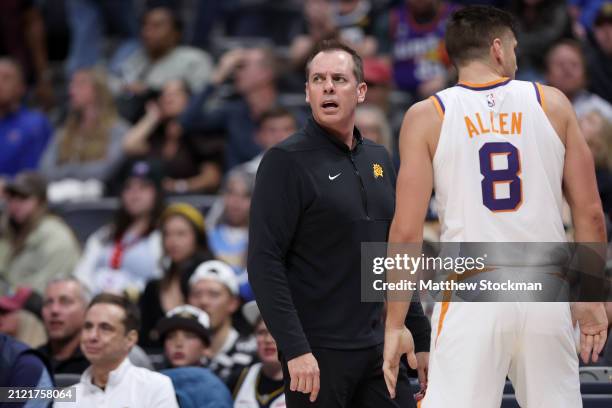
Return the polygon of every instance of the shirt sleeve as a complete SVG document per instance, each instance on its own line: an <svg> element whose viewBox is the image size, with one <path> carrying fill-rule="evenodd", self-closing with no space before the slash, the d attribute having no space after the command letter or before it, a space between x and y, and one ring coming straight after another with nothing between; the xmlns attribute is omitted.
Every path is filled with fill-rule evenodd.
<svg viewBox="0 0 612 408"><path fill-rule="evenodd" d="M294 162L292 162L287 152L273 148L266 153L258 170L255 187L251 202L248 260L248 275L262 316L287 361L311 351L305 335L291 296L287 276L287 269L285 259L293 240L303 207L302 184Z"/></svg>

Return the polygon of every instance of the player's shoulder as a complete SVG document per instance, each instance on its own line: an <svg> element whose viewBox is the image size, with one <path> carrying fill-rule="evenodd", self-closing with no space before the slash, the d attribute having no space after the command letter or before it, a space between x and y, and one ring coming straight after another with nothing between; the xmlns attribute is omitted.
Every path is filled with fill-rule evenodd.
<svg viewBox="0 0 612 408"><path fill-rule="evenodd" d="M567 114L573 110L572 105L568 98L563 92L556 88L552 86L540 84L538 83L537 85L540 89L542 94L541 96L543 99L543 107L547 113L556 113Z"/></svg>

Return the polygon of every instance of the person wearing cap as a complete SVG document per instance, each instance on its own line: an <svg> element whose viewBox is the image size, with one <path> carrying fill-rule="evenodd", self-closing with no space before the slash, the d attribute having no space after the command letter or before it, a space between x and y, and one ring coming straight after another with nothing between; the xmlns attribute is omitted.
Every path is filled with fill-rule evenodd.
<svg viewBox="0 0 612 408"><path fill-rule="evenodd" d="M122 173L123 183L120 196L120 207L115 214L113 222L101 228L89 237L86 243L84 253L74 272L75 276L85 284L91 292L95 294L104 291L119 293L126 291L131 298L136 298L145 287L147 281L161 276L161 267L160 262L162 254L161 237L156 227L164 208L163 194L161 188L161 170L158 162L142 160L128 163Z"/></svg>
<svg viewBox="0 0 612 408"><path fill-rule="evenodd" d="M201 309L209 315L211 336L209 368L216 374L232 389L242 369L252 363L256 348L255 338L250 337L241 337L232 324L232 314L238 310L240 304L239 293L239 283L232 268L222 261L212 260L199 265L189 280L189 290L188 303Z"/></svg>
<svg viewBox="0 0 612 408"><path fill-rule="evenodd" d="M22 171L36 169L41 157L53 131L52 126L46 116L40 112L28 108L22 103L27 90L22 67L15 60L4 57L0 59L0 176L7 176L12 177Z"/></svg>
<svg viewBox="0 0 612 408"><path fill-rule="evenodd" d="M164 347L164 353L170 367L201 366L207 354L207 350L210 345L210 320L207 313L194 306L188 305L181 305L170 310L157 324L156 329L159 334L160 339Z"/></svg>
<svg viewBox="0 0 612 408"><path fill-rule="evenodd" d="M41 294L47 281L70 274L78 261L80 248L75 236L63 220L49 213L47 205L47 182L41 174L30 171L23 171L5 186L6 202L6 210L0 222L0 278L6 280L11 286L28 285Z"/></svg>
<svg viewBox="0 0 612 408"><path fill-rule="evenodd" d="M157 322L170 310L186 302L189 289L189 279L198 265L207 260L212 259L206 237L204 218L197 208L185 203L173 203L166 208L161 217L159 225L161 231L164 256L164 267L163 276L159 279L153 279L148 282L142 295L138 300L143 318L139 342L140 346L150 350L155 349L161 349L162 344L159 340L159 336L155 329Z"/></svg>
<svg viewBox="0 0 612 408"><path fill-rule="evenodd" d="M185 394L190 394L191 399L197 399L197 406L205 408L232 408L232 399L228 389L216 375L202 364L207 354L207 350L210 344L209 328L210 324L208 315L200 309L190 305L182 305L171 310L158 322L157 329L164 345L165 356L171 368L160 371L172 379L181 406L190 406L184 403Z"/></svg>
<svg viewBox="0 0 612 408"><path fill-rule="evenodd" d="M91 365L82 375L80 381L75 387L76 398L74 402L55 402L55 407L73 407L94 408L101 407L160 408L178 408L174 388L171 381L167 376L133 365L128 357L130 350L135 346L138 337L139 315L138 308L125 297L107 293L103 293L94 297L87 310L81 337L81 348Z"/></svg>
<svg viewBox="0 0 612 408"><path fill-rule="evenodd" d="M47 340L43 324L33 311L28 309L29 301L32 295L32 289L25 287L20 287L15 292L0 297L0 332L9 335L31 347L37 347L46 342Z"/></svg>
<svg viewBox="0 0 612 408"><path fill-rule="evenodd" d="M285 402L284 385L282 367L278 357L278 351L274 340L261 316L256 301L250 301L243 306L242 311L247 321L254 327L257 344L257 355L259 362L243 370L234 391L235 408L285 408Z"/></svg>
<svg viewBox="0 0 612 408"><path fill-rule="evenodd" d="M603 1L595 18L591 34L587 46L587 62L589 82L589 89L612 104L612 0Z"/></svg>

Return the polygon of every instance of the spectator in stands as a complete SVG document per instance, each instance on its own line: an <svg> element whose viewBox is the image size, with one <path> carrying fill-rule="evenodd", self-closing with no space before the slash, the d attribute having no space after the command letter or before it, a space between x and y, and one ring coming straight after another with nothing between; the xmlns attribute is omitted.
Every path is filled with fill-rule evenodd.
<svg viewBox="0 0 612 408"><path fill-rule="evenodd" d="M305 33L296 37L290 47L290 59L292 67L304 74L305 62L315 46L320 40L335 38L347 43L359 53L364 58L374 55L377 50L377 41L372 34L373 29L372 18L372 5L370 0L347 0L339 2L331 2L327 0L306 0L303 4L303 9Z"/></svg>
<svg viewBox="0 0 612 408"><path fill-rule="evenodd" d="M122 159L121 142L128 129L127 123L119 117L111 94L107 84L107 77L102 71L95 69L79 69L72 77L69 88L70 104L68 115L61 129L57 133L44 154L41 165L41 169L50 181L58 181L64 179L74 179L83 180L94 179L106 182L117 169Z"/></svg>
<svg viewBox="0 0 612 408"><path fill-rule="evenodd" d="M26 169L34 169L38 167L40 158L50 138L52 131L51 125L45 116L41 113L27 108L22 102L26 90L26 86L22 69L14 60L6 58L0 58L0 176L13 176Z"/></svg>
<svg viewBox="0 0 612 408"><path fill-rule="evenodd" d="M256 346L253 337L242 338L232 325L232 315L239 307L239 292L238 281L231 267L223 262L214 260L202 263L196 270L189 281L190 287L188 302L206 312L210 318L211 339L209 368L222 379L229 389L233 389L241 370L252 363Z"/></svg>
<svg viewBox="0 0 612 408"><path fill-rule="evenodd" d="M137 307L124 297L105 293L94 297L86 313L85 322L81 337L81 348L91 365L83 374L80 381L76 386L76 400L80 406L95 407L101 406L116 407L124 406L150 408L178 407L173 386L169 378L158 373L132 365L128 357L129 351L137 343L139 324L139 316ZM55 403L57 407L70 406L70 403L62 404Z"/></svg>
<svg viewBox="0 0 612 408"><path fill-rule="evenodd" d="M275 57L272 50L265 48L253 48L249 49L233 49L222 56L213 76L211 85L207 87L192 100L188 108L181 118L181 125L186 132L222 132L226 135L225 152L225 166L229 169L254 157L262 151L255 141L257 122L264 112L277 104L277 93L276 80L277 72ZM216 107L204 106L209 104L218 90L218 86L224 82L232 76L235 90L240 95L239 99L215 104Z"/></svg>
<svg viewBox="0 0 612 408"><path fill-rule="evenodd" d="M209 329L210 324L208 315L199 309L189 305L183 305L173 309L163 318L159 322L157 329L164 345L165 356L171 368L161 372L171 377L179 398L180 405L184 406L183 398L193 399L197 400L196 407L211 408L229 408L233 406L231 396L227 388L219 378L211 371L203 366L203 362L206 358L208 348L210 344Z"/></svg>
<svg viewBox="0 0 612 408"><path fill-rule="evenodd" d="M190 366L202 366L208 355L207 350L210 345L210 320L207 313L191 305L182 305L171 309L157 324L157 331L164 346L164 354L171 368Z"/></svg>
<svg viewBox="0 0 612 408"><path fill-rule="evenodd" d="M383 111L377 106L369 104L363 104L356 107L355 126L359 129L361 134L366 138L385 147L390 155L393 156L395 148L391 133L391 129Z"/></svg>
<svg viewBox="0 0 612 408"><path fill-rule="evenodd" d="M251 301L243 306L243 313L248 322L254 327L257 344L257 356L260 362L244 369L234 390L235 400L235 407L248 408L276 408L285 407L284 385L282 367L278 357L278 352L275 340L269 332L265 323L262 319L255 301Z"/></svg>
<svg viewBox="0 0 612 408"><path fill-rule="evenodd" d="M14 293L5 295L0 298L0 332L9 335L22 342L34 348L39 346L47 341L44 326L38 317L31 311L25 307L32 293L31 289L24 287L20 287Z"/></svg>
<svg viewBox="0 0 612 408"><path fill-rule="evenodd" d="M250 201L254 185L254 174L241 166L229 172L225 180L221 196L213 205L207 215L208 241L214 257L231 265L238 275L242 274L246 265L246 253L248 245L248 233Z"/></svg>
<svg viewBox="0 0 612 408"><path fill-rule="evenodd" d="M87 307L91 299L90 293L86 287L74 277L52 280L47 286L44 293L42 315L49 341L37 349L47 356L54 374L82 374L89 365L89 363L82 352L80 346L81 330L84 324Z"/></svg>
<svg viewBox="0 0 612 408"><path fill-rule="evenodd" d="M200 91L208 83L212 70L212 61L209 55L202 50L188 46L180 46L182 31L182 24L177 16L171 9L164 7L154 7L145 13L141 30L141 45L128 51L124 49L119 49L111 64L111 71L114 75L112 85L114 93L121 96L124 104L120 104L120 110L125 117L131 120L136 120L144 106L142 104L150 91L159 91L167 81L174 79L183 79L193 91Z"/></svg>
<svg viewBox="0 0 612 408"><path fill-rule="evenodd" d="M41 294L44 290L46 282L54 278L68 275L77 263L80 253L79 245L74 234L63 220L49 213L47 205L47 184L42 175L29 171L20 174L5 187L6 199L6 210L0 222L0 276L13 286L28 285Z"/></svg>
<svg viewBox="0 0 612 408"><path fill-rule="evenodd" d="M69 75L80 69L96 65L101 60L104 44L104 34L108 35L110 31L121 40L126 41L135 39L137 32L137 20L134 0L109 0L101 1L79 0L68 0L66 6L66 12L71 33L70 38L70 51L66 65L67 71Z"/></svg>
<svg viewBox="0 0 612 408"><path fill-rule="evenodd" d="M298 126L296 118L291 111L283 107L273 107L262 114L259 124L255 139L264 151L248 162L241 167L254 174L255 174L263 156L264 152L273 146L281 142L296 131Z"/></svg>
<svg viewBox="0 0 612 408"><path fill-rule="evenodd" d="M513 0L510 4L510 8L515 16L517 23L517 40L520 45L517 49L517 59L518 65L517 78L527 80L541 80L545 67L544 57L549 48L562 38L572 38L572 32L571 21L566 3L555 0Z"/></svg>
<svg viewBox="0 0 612 408"><path fill-rule="evenodd" d="M593 30L593 34L590 40L587 55L587 64L589 72L590 85L589 87L591 91L597 94L612 104L612 1L603 2L595 20Z"/></svg>
<svg viewBox="0 0 612 408"><path fill-rule="evenodd" d="M161 348L162 344L155 329L156 324L171 310L185 303L189 292L189 279L197 266L203 262L212 258L208 245L205 229L204 218L197 209L187 203L176 203L168 206L161 217L160 226L165 262L164 270L162 278L149 281L139 301L142 318L142 325L139 344L146 349Z"/></svg>
<svg viewBox="0 0 612 408"><path fill-rule="evenodd" d="M379 53L389 55L393 64L393 72L395 83L399 89L410 93L417 98L425 98L440 90L446 86L450 63L444 47L444 37L447 20L455 8L444 1L434 0L405 0L403 4L396 6L377 20L377 33L379 44Z"/></svg>
<svg viewBox="0 0 612 408"><path fill-rule="evenodd" d="M579 120L579 125L594 158L597 182L599 192L602 203L603 209L607 216L609 221L612 221L612 138L612 122L606 119L599 110L594 110L583 115Z"/></svg>
<svg viewBox="0 0 612 408"><path fill-rule="evenodd" d="M45 388L54 386L50 367L43 357L38 354L35 350L9 336L0 333L0 367L0 387L8 387L11 389L30 387L35 388ZM10 404L10 406L20 406L18 405Z"/></svg>
<svg viewBox="0 0 612 408"><path fill-rule="evenodd" d="M608 121L612 121L612 105L597 95L587 91L586 64L580 43L574 40L566 39L557 43L550 49L546 58L546 79L548 84L557 88L563 92L570 100L578 117L580 117L594 110L599 111Z"/></svg>
<svg viewBox="0 0 612 408"><path fill-rule="evenodd" d="M171 80L164 85L158 101L150 101L146 106L146 113L128 132L123 142L123 149L128 156L137 157L145 156L163 161L165 177L163 184L165 192L176 194L187 193L208 193L216 191L220 183L222 175L223 143L221 139L183 132L177 120L188 105L190 94L187 84L181 80Z"/></svg>
<svg viewBox="0 0 612 408"><path fill-rule="evenodd" d="M159 164L153 161L135 161L127 165L122 177L123 185L120 196L120 206L112 223L103 227L94 233L87 241L83 256L75 270L75 276L89 288L92 293L107 291L118 293L126 291L131 298L136 298L149 280L161 276L160 261L162 252L161 245L161 238L156 226L163 209L163 195L161 189L161 172Z"/></svg>
<svg viewBox="0 0 612 408"><path fill-rule="evenodd" d="M15 59L23 69L24 81L33 86L34 94L36 103L47 111L52 107L54 100L52 78L48 58L45 23L41 14L43 5L39 2L30 0L0 1L0 56L9 56Z"/></svg>

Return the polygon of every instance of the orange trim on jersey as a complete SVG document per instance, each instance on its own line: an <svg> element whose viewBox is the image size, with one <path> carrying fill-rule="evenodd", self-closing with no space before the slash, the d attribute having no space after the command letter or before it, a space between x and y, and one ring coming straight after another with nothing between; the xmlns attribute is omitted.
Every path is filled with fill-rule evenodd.
<svg viewBox="0 0 612 408"><path fill-rule="evenodd" d="M417 408L422 408L422 401L424 400L419 400L417 403Z"/></svg>
<svg viewBox="0 0 612 408"><path fill-rule="evenodd" d="M547 111L546 106L546 104L544 92L541 84L540 84L536 82L536 86L539 92L539 96L540 95L542 109L543 109L545 113Z"/></svg>
<svg viewBox="0 0 612 408"><path fill-rule="evenodd" d="M438 100L435 96L431 95L429 98L433 103L441 119L442 118L443 120L444 116L444 112Z"/></svg>
<svg viewBox="0 0 612 408"><path fill-rule="evenodd" d="M462 85L467 86L473 88L480 88L487 87L499 84L508 80L510 79L507 77L503 77L489 82L483 83L475 83L464 81L462 81L458 82L458 85Z"/></svg>
<svg viewBox="0 0 612 408"><path fill-rule="evenodd" d="M444 301L441 306L440 317L439 317L437 333L435 343L437 346L437 342L443 328L444 319L445 319L450 303L449 301Z"/></svg>

